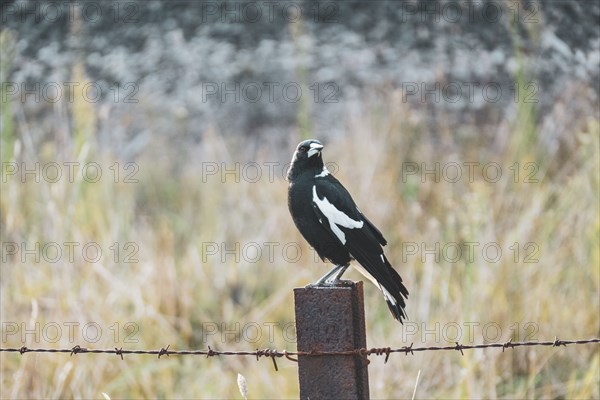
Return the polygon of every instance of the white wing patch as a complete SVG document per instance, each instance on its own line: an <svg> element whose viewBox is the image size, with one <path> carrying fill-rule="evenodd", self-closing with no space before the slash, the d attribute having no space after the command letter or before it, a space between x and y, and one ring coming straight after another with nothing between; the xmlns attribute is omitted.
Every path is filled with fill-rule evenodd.
<svg viewBox="0 0 600 400"><path fill-rule="evenodd" d="M316 184L313 187L313 201L329 222L330 228L343 245L346 243L346 238L344 232L338 227L341 226L348 229L359 229L363 227L364 223L363 221L356 221L352 219L329 202L327 198L319 199L316 189Z"/></svg>

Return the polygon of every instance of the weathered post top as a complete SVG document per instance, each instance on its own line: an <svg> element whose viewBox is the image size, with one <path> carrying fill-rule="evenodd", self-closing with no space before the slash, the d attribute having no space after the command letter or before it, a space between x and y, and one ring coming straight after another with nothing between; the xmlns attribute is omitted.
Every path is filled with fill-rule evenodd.
<svg viewBox="0 0 600 400"><path fill-rule="evenodd" d="M294 289L297 339L297 351L345 351L366 348L363 286L362 282L341 281L340 285L298 288ZM367 358L359 355L336 355L334 356L300 356L298 361L300 390L300 399L369 399Z"/></svg>

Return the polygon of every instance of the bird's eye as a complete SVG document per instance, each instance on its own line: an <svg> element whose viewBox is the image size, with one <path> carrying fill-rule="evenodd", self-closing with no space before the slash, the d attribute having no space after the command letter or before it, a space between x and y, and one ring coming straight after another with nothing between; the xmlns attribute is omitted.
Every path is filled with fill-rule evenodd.
<svg viewBox="0 0 600 400"><path fill-rule="evenodd" d="M301 147L300 146L299 151L304 153L305 151L306 153L307 149L306 147Z"/></svg>

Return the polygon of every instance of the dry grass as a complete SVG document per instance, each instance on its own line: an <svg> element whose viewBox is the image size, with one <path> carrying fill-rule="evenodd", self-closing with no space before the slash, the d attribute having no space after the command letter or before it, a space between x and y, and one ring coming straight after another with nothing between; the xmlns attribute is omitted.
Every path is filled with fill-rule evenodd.
<svg viewBox="0 0 600 400"><path fill-rule="evenodd" d="M78 101L73 106L73 118L72 131L63 132L70 143L31 140L21 123L2 130L3 143L14 143L2 162L99 162L104 174L99 183L62 179L56 183L23 181L10 175L3 185L0 205L3 242L33 243L97 242L105 253L99 262L85 262L78 246L74 261L37 262L3 254L1 289L3 334L11 323L41 326L41 334L21 339L21 332L3 337L2 346L128 348L183 348L248 349L262 348L295 349L290 332L282 329L293 320L292 288L312 282L324 271L292 225L286 206L286 184L279 173L272 182L264 176L256 183L209 175L203 183L201 171L211 161L231 167L237 160L263 162L287 160L298 138L292 138L284 154L260 147L255 154L244 153L246 137L236 138L237 145L212 132L178 159L158 137L137 159L136 183L124 183L124 162L97 143L90 120L96 120L97 110ZM495 325L502 330L497 340L516 339L585 338L599 336L599 139L599 121L587 119L569 133L576 144L558 157L543 151L535 139L545 133L535 125L523 133L522 113L497 129L506 140L493 146L472 137L463 138L454 131L435 135L414 119L397 94L391 93L379 104L347 118L347 136L326 142L325 158L339 166L338 177L347 185L361 208L387 235L389 257L403 276L411 293L408 304L409 324L402 327L391 318L379 292L371 286L366 288L368 345L399 347L405 345L446 344L461 328L461 343L477 343L496 337ZM294 398L298 392L296 364L282 361L275 373L269 360L246 358L217 358L125 356L89 355L1 354L2 398L99 398L104 391L112 398L240 398L236 379L239 372L246 378L249 398ZM385 366L382 358L374 358L369 368L372 398L410 398L420 370L417 398L599 398L600 357L597 345L584 347L467 351L463 357L455 353L422 353L411 356L392 356ZM496 162L503 167L502 179L492 184L477 174L474 181L434 182L430 175L423 183L418 175L402 176L408 162L424 163L431 169L434 163ZM479 242L472 262L464 254L457 262L405 254L411 242L431 248L436 244ZM225 243L231 249L237 241L241 250L250 243L258 243L264 253L255 263L251 252L235 257L208 254L207 243ZM504 253L498 262L487 262L481 254L483 244L499 243ZM103 329L98 343L88 343L82 336L82 326L92 321ZM295 263L287 262L281 251L285 243L300 243L303 256ZM222 323L231 331L237 322L247 338L208 330ZM526 162L536 163L538 183L524 183ZM128 241L138 245L137 262L123 262ZM538 245L537 262L524 263L528 241ZM125 343L127 321L136 324L135 343ZM63 327L58 341L52 344L44 334L54 336L50 323ZM521 167L519 181L515 184L510 166L519 161ZM120 182L114 183L111 167L117 161L121 169ZM116 263L109 247L117 241L122 252ZM264 242L279 242L270 260ZM516 262L510 246L517 241L521 252ZM251 322L261 326L262 338L255 337ZM71 341L66 323L78 323ZM276 324L269 339L267 322ZM361 277L352 271L347 277L357 280ZM534 142L521 140L533 134ZM119 322L119 338L113 330Z"/></svg>

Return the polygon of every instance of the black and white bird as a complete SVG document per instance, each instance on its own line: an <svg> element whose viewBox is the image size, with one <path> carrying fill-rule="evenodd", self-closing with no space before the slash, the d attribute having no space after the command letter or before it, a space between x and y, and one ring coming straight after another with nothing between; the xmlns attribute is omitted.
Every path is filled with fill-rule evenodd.
<svg viewBox="0 0 600 400"><path fill-rule="evenodd" d="M405 312L405 300L409 294L400 276L393 268L385 256L382 248L387 242L380 231L363 215L344 186L329 172L324 164L321 153L324 146L318 140L307 140L298 144L287 173L289 183L288 196L288 206L294 222L301 234L314 249L322 260L332 262L336 266L314 285L331 285L337 283L353 259L361 265L354 264L355 268L376 285L382 291L389 308L395 319L401 322L408 317Z"/></svg>

